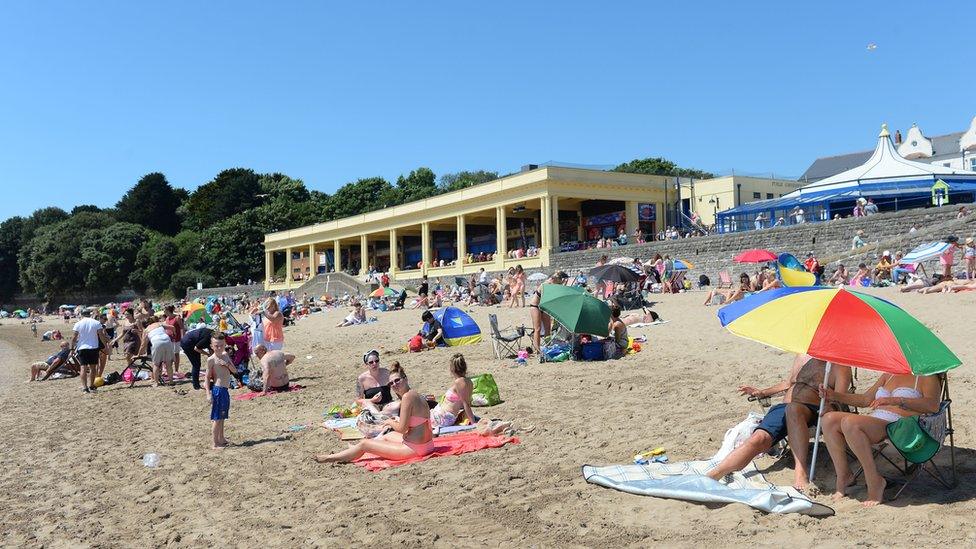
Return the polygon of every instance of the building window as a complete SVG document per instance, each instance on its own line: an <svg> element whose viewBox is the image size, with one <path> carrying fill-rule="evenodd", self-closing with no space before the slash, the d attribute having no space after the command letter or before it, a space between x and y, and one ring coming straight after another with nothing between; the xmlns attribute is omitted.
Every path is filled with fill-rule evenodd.
<svg viewBox="0 0 976 549"><path fill-rule="evenodd" d="M766 193L766 199L773 199L774 197L774 193Z"/></svg>
<svg viewBox="0 0 976 549"><path fill-rule="evenodd" d="M950 167L951 165L951 163L949 162L944 162L943 165L945 167Z"/></svg>
<svg viewBox="0 0 976 549"><path fill-rule="evenodd" d="M753 199L761 199L761 193L759 192L753 192Z"/></svg>
<svg viewBox="0 0 976 549"><path fill-rule="evenodd" d="M971 158L970 161L970 168L972 171L976 171L976 158Z"/></svg>

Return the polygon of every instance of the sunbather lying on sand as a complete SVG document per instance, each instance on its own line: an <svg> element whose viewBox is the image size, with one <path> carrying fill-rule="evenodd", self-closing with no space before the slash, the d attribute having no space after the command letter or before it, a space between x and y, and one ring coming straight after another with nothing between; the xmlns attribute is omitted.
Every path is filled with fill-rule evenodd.
<svg viewBox="0 0 976 549"><path fill-rule="evenodd" d="M952 291L956 288L962 286L967 286L972 283L969 281L950 279L952 280L946 280L925 288L918 289L917 292L922 294L939 293L947 293Z"/></svg>
<svg viewBox="0 0 976 549"><path fill-rule="evenodd" d="M344 318L342 322L338 323L336 327L343 327L367 323L366 311L361 302L356 301L353 305L353 311Z"/></svg>
<svg viewBox="0 0 976 549"><path fill-rule="evenodd" d="M426 398L410 388L405 372L398 367L389 372L390 386L401 399L400 415L398 419L387 419L383 423L393 431L374 439L363 440L342 451L329 455L321 454L312 457L320 463L339 463L355 461L367 452L388 459L404 459L416 456L424 456L430 454L434 448L430 412Z"/></svg>
<svg viewBox="0 0 976 549"><path fill-rule="evenodd" d="M747 441L730 453L707 474L711 479L720 480L731 472L740 470L757 456L768 451L780 440L787 438L794 458L794 487L802 491L808 484L807 456L809 447L809 426L815 424L818 416L820 399L818 389L824 380L825 362L803 355L796 355L789 379L764 389L745 386L739 387L740 393L760 398L769 397L785 391L784 402L771 407L766 413L762 421ZM828 386L846 388L850 386L851 370L848 366L834 365L831 371Z"/></svg>
<svg viewBox="0 0 976 549"><path fill-rule="evenodd" d="M737 301L741 299L746 295L753 291L753 287L749 274L743 273L740 276L740 283L738 288L722 289L714 289L709 292L703 304L707 306L711 305L714 296L718 295L723 297L722 304Z"/></svg>

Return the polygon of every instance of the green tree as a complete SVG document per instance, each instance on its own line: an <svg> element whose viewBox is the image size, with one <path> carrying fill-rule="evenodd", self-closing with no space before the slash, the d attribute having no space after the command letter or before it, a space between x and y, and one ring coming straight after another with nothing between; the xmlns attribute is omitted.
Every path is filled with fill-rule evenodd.
<svg viewBox="0 0 976 549"><path fill-rule="evenodd" d="M704 179L715 177L711 173L695 169L681 168L671 161L660 157L637 159L616 166L612 171L620 172L683 177L690 177Z"/></svg>
<svg viewBox="0 0 976 549"><path fill-rule="evenodd" d="M90 231L84 237L80 249L82 268L85 272L85 287L88 291L98 293L116 293L126 286L135 265L137 254L147 240L147 230L141 225L120 222L111 225L101 231Z"/></svg>
<svg viewBox="0 0 976 549"><path fill-rule="evenodd" d="M182 269L173 274L169 282L168 291L176 298L181 299L185 297L187 292L187 288L195 288L198 281L202 282L205 288L215 284L214 280L206 274L192 269Z"/></svg>
<svg viewBox="0 0 976 549"><path fill-rule="evenodd" d="M18 256L22 243L22 237L25 218L16 215L0 223L0 302L4 302L18 293L20 289L18 279L19 275Z"/></svg>
<svg viewBox="0 0 976 549"><path fill-rule="evenodd" d="M68 219L69 214L62 209L57 207L47 207L36 210L24 220L21 238L21 243L27 243L32 239L36 231L42 227L55 224Z"/></svg>
<svg viewBox="0 0 976 549"><path fill-rule="evenodd" d="M479 170L477 171L463 171L455 173L448 173L441 176L438 185L441 192L448 192L455 191L490 181L498 179L498 172Z"/></svg>
<svg viewBox="0 0 976 549"><path fill-rule="evenodd" d="M45 296L57 295L68 292L85 290L88 266L80 251L87 240L94 237L90 233L98 233L116 222L112 217L103 213L82 212L56 224L44 226L36 230L32 238L22 246L18 259L20 270L20 284L26 290Z"/></svg>
<svg viewBox="0 0 976 549"><path fill-rule="evenodd" d="M163 174L155 172L143 176L119 201L116 206L116 216L121 221L140 225L154 231L169 235L175 234L180 229L180 220L177 214L177 210L181 203L181 197L169 183Z"/></svg>
<svg viewBox="0 0 976 549"><path fill-rule="evenodd" d="M169 286L171 277L181 268L178 258L179 250L175 238L158 233L152 233L140 247L135 257L133 268L127 279L132 288L141 293L150 290L158 293L166 290Z"/></svg>
<svg viewBox="0 0 976 549"><path fill-rule="evenodd" d="M84 205L78 205L71 209L70 215L74 215L78 213L85 212L97 213L105 211L103 209L94 205L86 204ZM109 211L105 213L110 213Z"/></svg>
<svg viewBox="0 0 976 549"><path fill-rule="evenodd" d="M285 200L294 203L303 202L309 200L311 196L309 191L302 180L294 179L279 173L261 175L259 180L261 192L266 200Z"/></svg>
<svg viewBox="0 0 976 549"><path fill-rule="evenodd" d="M248 210L260 204L262 191L259 176L251 169L235 168L222 171L211 181L201 186L193 192L183 206L184 219L189 229L200 230L207 228L222 220L241 212Z"/></svg>
<svg viewBox="0 0 976 549"><path fill-rule="evenodd" d="M394 205L400 202L388 203L394 195L394 189L389 182L380 177L371 177L373 178L360 179L355 182L344 185L337 190L329 199L327 207L327 219L334 219L352 216Z"/></svg>
<svg viewBox="0 0 976 549"><path fill-rule="evenodd" d="M197 232L189 230L184 230L173 237L173 241L176 247L177 253L175 263L179 269L184 269L199 270L202 260L201 254L202 238L201 234Z"/></svg>
<svg viewBox="0 0 976 549"><path fill-rule="evenodd" d="M399 192L399 203L405 203L423 199L433 196L439 193L436 183L436 178L434 172L424 166L412 171L406 176L400 175L397 180L396 187Z"/></svg>

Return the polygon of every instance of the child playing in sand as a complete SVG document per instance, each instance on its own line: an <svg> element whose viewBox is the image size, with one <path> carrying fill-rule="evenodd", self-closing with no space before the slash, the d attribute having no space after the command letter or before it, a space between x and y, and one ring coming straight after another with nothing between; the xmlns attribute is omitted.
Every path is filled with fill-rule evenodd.
<svg viewBox="0 0 976 549"><path fill-rule="evenodd" d="M230 399L229 388L230 379L234 373L235 369L226 350L226 343L225 334L216 331L211 338L211 348L213 352L207 360L207 367L206 386L208 402L212 403L211 413L213 445L213 449L220 449L225 447L229 444L224 435L224 422L229 416Z"/></svg>
<svg viewBox="0 0 976 549"><path fill-rule="evenodd" d="M871 279L871 274L867 267L865 263L860 263L858 266L858 270L855 274L850 281L850 285L859 287L864 285L864 281L870 283Z"/></svg>

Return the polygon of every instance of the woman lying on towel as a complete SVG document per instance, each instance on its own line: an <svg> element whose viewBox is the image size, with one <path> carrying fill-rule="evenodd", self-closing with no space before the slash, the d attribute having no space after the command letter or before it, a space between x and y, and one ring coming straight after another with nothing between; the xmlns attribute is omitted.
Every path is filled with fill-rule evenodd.
<svg viewBox="0 0 976 549"><path fill-rule="evenodd" d="M867 498L863 503L864 507L874 506L882 502L886 481L878 472L871 446L887 438L887 425L904 417L937 412L940 406L940 384L936 376L923 376L883 374L874 385L863 394L851 394L821 387L820 392L828 400L852 406L874 408L870 414L859 414L837 411L829 412L823 416L823 433L836 473L836 492L833 497L836 501L844 497L847 489L854 483L854 477L850 470L845 448L849 446L862 466L867 486Z"/></svg>
<svg viewBox="0 0 976 549"><path fill-rule="evenodd" d="M356 401L362 408L389 415L395 415L400 403L394 401L391 393L390 382L390 370L380 367L380 356L378 351L371 350L362 357L367 369L358 376L356 384ZM395 368L399 363L393 362Z"/></svg>
<svg viewBox="0 0 976 549"><path fill-rule="evenodd" d="M388 459L404 459L416 456L424 456L433 452L434 447L430 411L426 398L410 388L405 372L399 366L395 366L389 374L390 385L401 400L399 419L387 419L384 423L394 431L373 439L363 440L340 452L328 455L323 454L314 456L315 460L321 463L342 463L354 461L367 453Z"/></svg>
<svg viewBox="0 0 976 549"><path fill-rule="evenodd" d="M445 392L444 397L430 413L432 424L436 427L448 427L456 424L462 410L471 423L477 422L471 406L473 387L471 380L466 377L467 368L465 359L461 353L455 353L450 360L450 371L454 378L450 388Z"/></svg>

